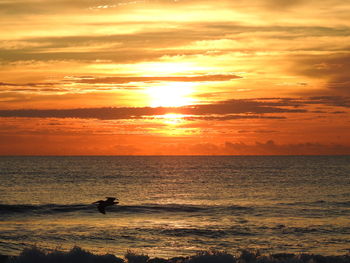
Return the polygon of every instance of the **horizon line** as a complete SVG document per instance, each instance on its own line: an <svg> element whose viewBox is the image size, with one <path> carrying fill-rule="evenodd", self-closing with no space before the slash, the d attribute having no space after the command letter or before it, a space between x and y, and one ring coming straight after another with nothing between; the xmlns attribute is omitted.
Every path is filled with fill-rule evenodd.
<svg viewBox="0 0 350 263"><path fill-rule="evenodd" d="M247 154L241 155L243 154L231 155L218 155L212 154L214 155L206 154L178 154L180 155L174 154L170 155L166 154L158 155L118 155L78 155L80 154L74 155L59 155L51 154L47 155L37 154L39 155L32 154L28 155L24 154L20 154L18 155L0 155L0 157L250 157L248 156L257 157L261 156L264 157L271 157L288 156L292 157L305 156L316 156L314 157L321 156L350 156L350 154Z"/></svg>

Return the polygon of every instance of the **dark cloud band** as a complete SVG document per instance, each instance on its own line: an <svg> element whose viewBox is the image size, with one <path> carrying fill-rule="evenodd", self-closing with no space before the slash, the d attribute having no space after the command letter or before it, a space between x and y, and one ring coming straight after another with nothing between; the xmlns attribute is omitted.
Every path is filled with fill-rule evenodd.
<svg viewBox="0 0 350 263"><path fill-rule="evenodd" d="M218 102L212 104L194 105L179 107L129 107L107 108L93 108L71 109L56 109L44 110L34 109L30 110L26 109L16 110L0 110L0 117L19 117L42 118L84 118L113 120L114 119L129 119L142 118L145 116L155 116L169 114L174 114L195 115L197 119L200 117L210 119L223 119L227 118L230 119L237 118L237 116L227 116L231 114L256 114L279 113L299 113L308 112L304 109L293 109L276 106L276 102L266 102L254 100L230 100L226 101ZM215 117L210 115L219 115Z"/></svg>

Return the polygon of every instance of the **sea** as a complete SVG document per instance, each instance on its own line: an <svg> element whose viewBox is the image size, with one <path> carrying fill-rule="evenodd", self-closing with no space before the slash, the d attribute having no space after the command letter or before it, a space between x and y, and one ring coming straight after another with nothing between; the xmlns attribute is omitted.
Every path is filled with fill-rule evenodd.
<svg viewBox="0 0 350 263"><path fill-rule="evenodd" d="M305 253L327 255L344 255L350 250L350 156L134 156L6 157L0 158L0 255L17 255L24 249L34 246L49 250L59 249L65 251L77 246L93 253L109 253L120 256L131 251L155 257L167 258L191 255L202 251L217 250L232 253L245 249L258 250L264 253ZM107 197L116 197L119 201L118 205L106 207L106 214L100 213L93 202Z"/></svg>

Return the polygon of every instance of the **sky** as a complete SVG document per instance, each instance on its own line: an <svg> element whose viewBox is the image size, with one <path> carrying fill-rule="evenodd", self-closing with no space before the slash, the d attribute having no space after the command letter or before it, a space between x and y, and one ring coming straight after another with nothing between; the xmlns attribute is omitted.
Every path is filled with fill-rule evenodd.
<svg viewBox="0 0 350 263"><path fill-rule="evenodd" d="M265 155L350 154L350 2L341 0L218 0L0 0L0 155Z"/></svg>

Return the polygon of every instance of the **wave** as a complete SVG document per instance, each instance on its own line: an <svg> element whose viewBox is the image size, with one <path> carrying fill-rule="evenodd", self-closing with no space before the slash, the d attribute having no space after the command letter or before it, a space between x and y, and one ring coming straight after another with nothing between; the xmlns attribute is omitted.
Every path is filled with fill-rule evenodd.
<svg viewBox="0 0 350 263"><path fill-rule="evenodd" d="M112 254L108 254L102 255L94 254L79 247L75 247L66 252L56 250L49 252L44 251L41 249L34 247L30 248L24 249L20 255L16 257L8 257L1 254L0 261L6 263L41 263L64 262L78 263L79 262L102 263L171 263L175 262L180 263L205 263L212 262L229 263L238 262L247 263L245 262L254 263L260 262L269 263L280 263L291 262L295 263L316 262L349 263L350 261L350 255L327 256L310 254L301 254L297 255L289 253L282 253L266 255L261 255L259 251L245 250L240 250L239 255L233 255L226 252L218 251L203 251L199 252L195 255L189 256L181 256L167 259L161 258L151 258L147 255L143 254L139 254L129 251L125 254L123 259Z"/></svg>
<svg viewBox="0 0 350 263"><path fill-rule="evenodd" d="M278 205L293 206L327 206L342 207L349 208L350 206L350 201L334 201L316 200L318 201L306 202L301 202L303 201L284 203L278 203Z"/></svg>
<svg viewBox="0 0 350 263"><path fill-rule="evenodd" d="M192 228L184 228L162 229L161 234L178 237L191 236L198 236L210 238L215 238L213 239L220 238L230 236L251 236L255 235L249 228L245 227L245 228L238 226L227 229L214 229Z"/></svg>
<svg viewBox="0 0 350 263"><path fill-rule="evenodd" d="M304 227L291 227L281 224L274 227L268 228L267 229L280 232L284 234L291 234L300 236L300 234L327 234L336 233L342 235L349 235L350 233L350 226L342 226L344 227L333 225L315 225Z"/></svg>
<svg viewBox="0 0 350 263"><path fill-rule="evenodd" d="M86 210L91 209L91 206L84 205L80 204L64 205L55 204L33 205L20 204L14 205L0 204L0 210L1 214L22 213L56 213L54 212L60 213Z"/></svg>
<svg viewBox="0 0 350 263"><path fill-rule="evenodd" d="M214 239L226 237L234 237L242 236L240 237L256 236L267 231L271 231L270 233L277 233L285 235L295 235L299 236L302 234L324 234L337 233L342 235L346 235L350 234L350 227L340 227L328 225L322 226L323 225L318 225L307 227L290 227L283 225L279 225L272 227L266 227L262 226L257 228L249 226L241 226L238 225L227 228L215 229L193 228L168 228L160 230L160 234L171 236L179 237L196 236Z"/></svg>
<svg viewBox="0 0 350 263"><path fill-rule="evenodd" d="M226 231L222 230L199 229L191 228L177 228L175 229L165 229L161 231L161 234L165 234L166 235L179 237L188 236L200 236L212 238L218 238L226 236L228 234Z"/></svg>
<svg viewBox="0 0 350 263"><path fill-rule="evenodd" d="M108 207L108 213L153 213L157 212L160 213L165 212L184 213L207 212L214 211L233 211L248 210L252 208L234 205L230 206L207 206L193 205L171 204L146 204L144 205L120 205ZM66 205L60 204L46 204L38 205L16 204L17 205L0 204L0 215L10 215L15 213L30 214L54 214L74 212L95 213L96 211L96 206L91 204L88 205L84 204L70 204Z"/></svg>

